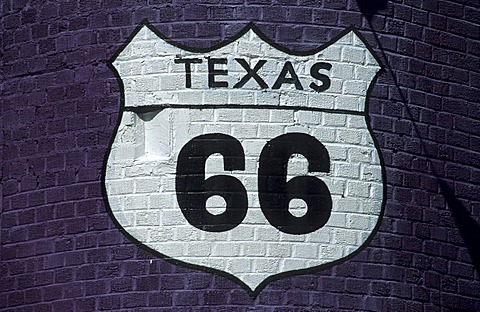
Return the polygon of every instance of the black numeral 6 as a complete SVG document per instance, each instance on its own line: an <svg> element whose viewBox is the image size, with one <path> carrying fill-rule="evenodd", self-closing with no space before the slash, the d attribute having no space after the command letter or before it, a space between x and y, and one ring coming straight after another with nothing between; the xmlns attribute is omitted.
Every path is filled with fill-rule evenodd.
<svg viewBox="0 0 480 312"><path fill-rule="evenodd" d="M312 176L295 176L287 182L287 167L290 157L295 154L302 154L309 161L308 172L330 172L330 160L328 152L324 145L312 136L301 133L288 133L270 140L263 148L259 158L258 187L260 205L263 213L272 226L285 233L292 234L305 234L313 232L324 226L330 217L332 206L332 199L328 188L322 180ZM212 232L228 231L241 223L246 215L248 207L248 202L245 188L239 180L231 176L218 175L205 179L205 164L208 157L215 153L220 153L224 159L224 171L245 170L245 157L243 148L238 140L228 135L222 134L205 134L194 138L184 145L178 156L176 179L177 199L182 212L188 222L193 226L202 230ZM226 208L224 212L218 215L211 214L206 208L206 202L208 198L216 195L223 197L226 203ZM292 215L288 209L290 200L296 198L304 200L307 205L307 212L300 217Z"/></svg>

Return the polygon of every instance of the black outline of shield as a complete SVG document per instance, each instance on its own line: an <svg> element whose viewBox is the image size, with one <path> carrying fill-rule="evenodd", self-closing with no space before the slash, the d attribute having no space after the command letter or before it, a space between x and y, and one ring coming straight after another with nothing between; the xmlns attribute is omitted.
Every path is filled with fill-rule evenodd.
<svg viewBox="0 0 480 312"><path fill-rule="evenodd" d="M109 144L104 160L101 185L105 204L106 203L107 211L117 228L136 245L142 249L175 265L180 265L187 268L196 269L226 277L242 287L254 300L270 282L292 276L312 273L327 269L353 258L369 245L381 225L384 213L387 193L386 175L384 162L380 148L371 128L370 118L367 112L369 107L369 98L379 76L385 71L380 60L361 33L353 26L347 28L330 41L313 50L298 52L293 51L276 44L260 31L258 27L252 22L248 23L238 34L231 38L209 48L204 48L196 49L187 47L177 43L165 36L146 19L139 24L121 47L116 51L107 64L108 68L113 72L120 87L121 98L120 101L120 113ZM369 132L379 156L383 185L383 194L381 208L376 225L364 243L349 255L331 262L317 266L275 274L270 276L264 280L253 290L238 278L231 274L223 271L199 265L189 263L169 257L147 246L135 238L124 229L116 219L108 201L105 179L108 159L125 110L125 96L124 85L120 75L113 65L113 63L120 53L124 50L143 27L147 27L161 39L176 47L190 52L203 53L214 51L235 41L251 30L261 39L279 51L295 56L307 56L318 52L333 44L352 30L363 43L380 66L380 69L370 83L366 93L365 110L360 114L365 116L367 128Z"/></svg>

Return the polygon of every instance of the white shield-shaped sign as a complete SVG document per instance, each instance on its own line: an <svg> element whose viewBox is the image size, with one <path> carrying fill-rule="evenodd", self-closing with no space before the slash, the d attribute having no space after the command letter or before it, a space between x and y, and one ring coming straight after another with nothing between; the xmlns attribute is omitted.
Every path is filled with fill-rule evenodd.
<svg viewBox="0 0 480 312"><path fill-rule="evenodd" d="M382 162L370 130L365 106L370 88L380 69L379 62L358 31L352 28L346 30L329 44L310 52L297 54L272 44L254 25L249 25L233 39L209 50L196 50L179 46L163 36L147 22L141 24L113 58L111 66L118 76L124 95L119 123L112 141L104 171L104 188L111 214L117 224L131 239L168 260L228 276L255 295L270 281L284 276L327 267L350 258L369 242L379 225L382 213L385 189Z"/></svg>

